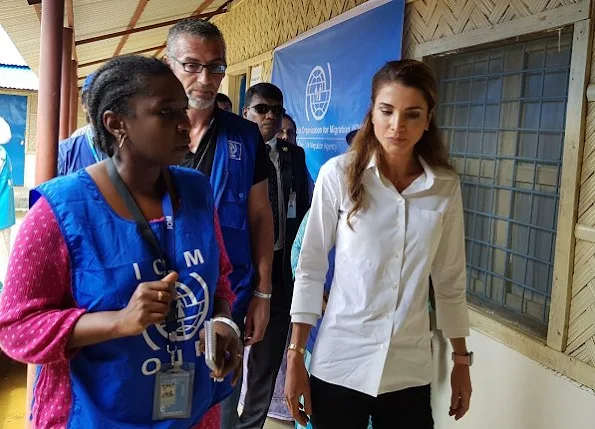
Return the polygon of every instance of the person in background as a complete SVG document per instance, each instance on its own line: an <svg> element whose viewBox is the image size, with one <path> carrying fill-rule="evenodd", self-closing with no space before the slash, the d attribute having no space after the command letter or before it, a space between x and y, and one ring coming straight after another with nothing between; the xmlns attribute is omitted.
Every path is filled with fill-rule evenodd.
<svg viewBox="0 0 595 429"><path fill-rule="evenodd" d="M48 181L31 193L32 207L25 217L10 258L11 270L0 298L0 347L15 360L43 365L36 384L32 418L35 429L82 427L91 429L113 427L168 429L210 428L204 414L217 402L215 377L223 377L241 364L241 343L238 330L230 319L233 296L227 276L231 272L208 180L201 173L176 167L188 150L190 125L186 112L188 102L184 89L168 67L157 59L127 55L107 62L99 71L89 91L89 112L99 145L110 158L73 174ZM204 321L213 320L217 344L214 372L206 366L204 355L196 352L205 345L199 342ZM182 407L170 408L172 382L178 394L193 398ZM177 370L167 373L168 364Z"/></svg>
<svg viewBox="0 0 595 429"><path fill-rule="evenodd" d="M215 101L219 109L229 112L232 112L232 103L228 96L222 93L217 93Z"/></svg>
<svg viewBox="0 0 595 429"><path fill-rule="evenodd" d="M466 275L463 209L459 178L451 167L436 124L437 88L433 73L425 64L414 60L390 61L375 74L372 84L372 104L347 154L332 159L321 168L298 263L292 309L292 339L289 347L286 397L293 417L304 426L310 417L314 429L367 428L370 415L375 429L402 427L434 428L429 392L432 375L431 337L428 310L429 278L431 274L434 287L438 328L452 341L454 365L451 376L452 394L449 414L458 420L467 413L471 395L470 367L472 360L464 338L470 334L466 297ZM322 313L325 280L328 272L328 253L334 246L336 254L334 275L325 314L313 350L309 377L304 364L304 353L310 330ZM301 411L299 400L303 395L304 405Z"/></svg>
<svg viewBox="0 0 595 429"><path fill-rule="evenodd" d="M277 137L293 145L297 145L297 127L295 122L292 117L288 113L283 113L282 127L277 134ZM312 196L314 187L314 182L308 170L308 176L309 200L311 201ZM285 357L284 362L282 367L286 366L285 365ZM282 386L284 383L284 379L281 384Z"/></svg>
<svg viewBox="0 0 595 429"><path fill-rule="evenodd" d="M0 133L0 227L0 273L2 273L2 278L0 278L0 291L2 290L2 286L7 267L10 249L11 235L11 227L16 223L15 212L15 205L11 161L9 156L3 145L11 140L12 136L9 124L0 116L0 128L3 130Z"/></svg>
<svg viewBox="0 0 595 429"><path fill-rule="evenodd" d="M62 176L72 173L108 158L107 154L104 153L96 142L93 126L90 123L85 126L75 131L72 136L60 142L58 148L57 175ZM82 96L81 100L83 109L89 122L88 109L88 95L89 89L96 75L91 73L85 80L82 90Z"/></svg>
<svg viewBox="0 0 595 429"><path fill-rule="evenodd" d="M282 120L281 128L276 136L281 139L291 144L296 145L297 143L296 136L297 138L297 127L295 122L292 117L288 114L284 112Z"/></svg>
<svg viewBox="0 0 595 429"><path fill-rule="evenodd" d="M275 251L273 259L271 313L269 324L262 341L252 346L249 353L245 378L246 393L243 410L236 429L249 429L263 428L270 405L275 382L282 360L288 335L289 323L289 311L293 289L293 279L290 263L291 249L298 227L309 208L307 173L304 150L299 146L291 144L275 137L281 126L283 112L283 94L279 88L269 83L260 83L249 88L246 94L246 105L243 110L244 117L258 124L261 134L267 145L270 158L275 168L269 180L269 197L273 213L275 232Z"/></svg>
<svg viewBox="0 0 595 429"><path fill-rule="evenodd" d="M250 345L262 340L268 323L271 294L271 270L273 255L273 218L268 196L268 178L273 168L269 159L263 139L256 125L235 114L219 109L215 102L217 92L226 71L226 47L221 31L213 24L195 17L179 20L168 32L166 51L166 62L185 88L189 101L190 136L191 140L189 151L182 161L182 165L198 170L209 177L221 223L223 237L233 268L230 278L232 288L237 297L232 310L233 319L243 332L245 345ZM234 390L230 381L217 385L218 396L222 398L233 393L222 405L221 428L234 429L237 418L237 404L241 387L238 382Z"/></svg>
<svg viewBox="0 0 595 429"><path fill-rule="evenodd" d="M75 130L71 135L71 137L77 137L84 134L88 132L91 126L90 121L88 115L88 91L95 76L95 73L90 73L85 79L83 85L81 89L81 107L84 113L87 124Z"/></svg>
<svg viewBox="0 0 595 429"><path fill-rule="evenodd" d="M355 130L353 130L348 133L345 138L348 145L349 146L351 146L351 142L352 143L354 138L358 131L357 129Z"/></svg>

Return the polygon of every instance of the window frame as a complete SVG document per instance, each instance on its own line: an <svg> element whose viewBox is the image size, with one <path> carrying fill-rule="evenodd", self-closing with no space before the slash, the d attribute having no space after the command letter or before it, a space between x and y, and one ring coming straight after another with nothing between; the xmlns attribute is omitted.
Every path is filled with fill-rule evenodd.
<svg viewBox="0 0 595 429"><path fill-rule="evenodd" d="M499 319L504 320L517 328L543 340L547 337L547 331L549 324L549 315L547 322L548 325L544 326L539 321L535 321L505 306L497 304L489 300L485 300L468 294L468 300L471 306L488 314L497 315ZM499 48L503 43L493 42L473 46L461 51L452 52L446 55L434 56L424 59L432 67L438 78L440 89L442 89L442 84L440 78L443 71L443 66L444 59L452 55L459 55L485 53L495 48ZM539 32L507 40L507 44L529 44L533 42L544 42L556 35L551 32ZM572 50L573 44L573 26L567 26L558 29L559 37L563 34L570 37L566 39L566 43L570 43ZM553 258L552 277L551 286L553 291L554 284L553 280L555 273L555 254L556 250L558 229L553 232L557 235L552 247ZM558 188L558 193L555 197L558 201L558 215L561 202L560 194L562 190L561 184ZM557 174L559 177L559 182L562 183L563 157ZM568 85L568 93L564 96L566 99L566 109L564 113L568 112L568 97L570 90L570 85ZM572 57L571 56L568 67L568 79L570 83L571 66ZM475 159L475 153L468 153L466 160ZM532 70L520 70L519 75L530 74ZM515 191L510 190L511 193L525 194L525 190L519 189ZM494 249L505 250L492 243L487 245ZM512 219L511 224L515 226L521 225L521 223ZM518 252L510 248L506 250L512 254L517 254ZM477 238L470 237L466 237L466 241L475 241ZM566 148L566 137L562 141L562 148ZM475 269L485 269L485 267L469 266ZM553 295L552 291L552 296L547 296L546 300L551 302ZM538 261L537 257L526 256L530 259ZM490 154L485 158L478 158L482 161L490 158ZM542 168L544 164L538 164L538 168ZM564 120L564 127L567 126L567 120ZM565 137L565 128L562 132ZM525 256L518 254L519 258ZM499 158L497 153L494 158ZM506 235L511 235L509 230ZM474 226L470 230L475 231ZM498 217L493 214L495 219L500 217ZM521 104L518 108L523 108ZM528 193L533 193L533 191L528 191ZM502 278L506 275L502 273ZM493 103L491 101L485 103ZM521 144L517 140L517 144ZM549 162L545 161L545 165ZM497 276L498 273L493 273Z"/></svg>
<svg viewBox="0 0 595 429"><path fill-rule="evenodd" d="M438 57L455 53L461 50L473 50L497 42L501 43L516 37L530 37L540 33L556 31L565 26L573 26L572 45L561 176L560 194L550 310L546 341L522 331L510 321L502 318L492 312L487 313L470 304L470 315L472 327L533 359L550 367L590 387L595 389L595 370L589 365L564 354L567 344L574 261L580 181L585 134L585 121L587 105L587 90L591 64L593 29L593 8L591 0L551 10L528 17L420 44L414 49L414 57L437 69Z"/></svg>

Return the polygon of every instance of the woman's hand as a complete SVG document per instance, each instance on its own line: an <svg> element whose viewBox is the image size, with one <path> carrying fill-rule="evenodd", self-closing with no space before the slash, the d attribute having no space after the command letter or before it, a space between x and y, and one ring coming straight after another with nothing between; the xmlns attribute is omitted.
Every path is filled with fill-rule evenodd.
<svg viewBox="0 0 595 429"><path fill-rule="evenodd" d="M243 349L242 344L234 329L222 322L216 321L213 324L216 337L216 350L215 363L218 369L212 372L211 376L217 379L221 379L225 377L233 371L235 371L232 381L232 385L236 384L241 373L243 358ZM201 347L201 351L204 351L204 329L200 331Z"/></svg>
<svg viewBox="0 0 595 429"><path fill-rule="evenodd" d="M170 308L170 304L175 294L175 282L178 277L177 273L171 272L160 281L146 282L140 283L136 289L127 306L118 312L116 323L118 332L120 337L132 336L141 334L149 325L163 323Z"/></svg>
<svg viewBox="0 0 595 429"><path fill-rule="evenodd" d="M450 409L449 414L450 416L454 416L455 420L459 420L466 414L470 407L470 401L472 389L470 377L470 369L468 365L460 364L455 363L451 373L451 386L452 392Z"/></svg>
<svg viewBox="0 0 595 429"><path fill-rule="evenodd" d="M292 418L303 426L307 426L309 418L308 416L312 414L309 376L305 367L304 356L300 353L296 351L288 350L287 357L287 370L285 384L285 399ZM301 405L299 401L300 397L304 397L304 408L300 409Z"/></svg>

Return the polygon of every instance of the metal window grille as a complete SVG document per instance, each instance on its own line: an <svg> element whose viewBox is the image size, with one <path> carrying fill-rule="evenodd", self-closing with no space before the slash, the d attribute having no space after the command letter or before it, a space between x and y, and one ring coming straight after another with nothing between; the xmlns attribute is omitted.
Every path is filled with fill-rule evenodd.
<svg viewBox="0 0 595 429"><path fill-rule="evenodd" d="M468 294L493 307L504 308L523 324L537 325L542 333L547 326L550 306L565 119L570 65L571 35L561 35L444 57L440 65L440 94L439 123L450 151L451 160L461 178L464 202L468 275Z"/></svg>

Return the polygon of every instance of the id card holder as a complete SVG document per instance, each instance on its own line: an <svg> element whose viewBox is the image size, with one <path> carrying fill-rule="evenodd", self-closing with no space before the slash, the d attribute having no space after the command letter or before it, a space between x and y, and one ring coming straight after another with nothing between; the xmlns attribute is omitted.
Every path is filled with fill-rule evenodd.
<svg viewBox="0 0 595 429"><path fill-rule="evenodd" d="M297 217L296 200L296 194L293 190L290 194L288 203L287 216L288 219L294 219Z"/></svg>
<svg viewBox="0 0 595 429"><path fill-rule="evenodd" d="M192 402L194 379L194 365L190 363L186 363L180 366L164 365L156 374L156 379L154 393L153 416L153 420L177 419L190 418L192 410Z"/></svg>

